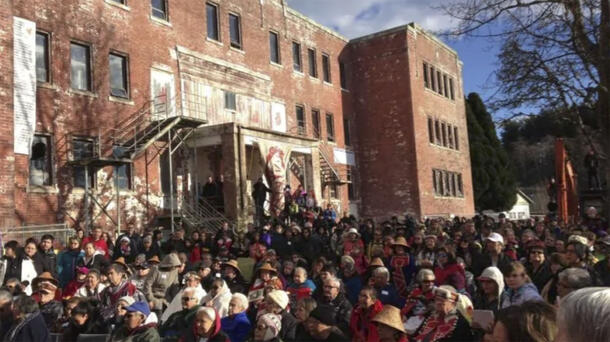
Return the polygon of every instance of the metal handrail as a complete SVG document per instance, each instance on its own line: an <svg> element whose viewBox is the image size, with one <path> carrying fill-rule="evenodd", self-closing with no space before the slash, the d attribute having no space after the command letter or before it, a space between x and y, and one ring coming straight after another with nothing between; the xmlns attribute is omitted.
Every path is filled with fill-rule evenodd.
<svg viewBox="0 0 610 342"><path fill-rule="evenodd" d="M319 146L318 150L325 163L326 163L328 167L337 179L339 181L341 181L341 178L339 173L332 165L329 161L329 158L327 157L325 152L321 146Z"/></svg>

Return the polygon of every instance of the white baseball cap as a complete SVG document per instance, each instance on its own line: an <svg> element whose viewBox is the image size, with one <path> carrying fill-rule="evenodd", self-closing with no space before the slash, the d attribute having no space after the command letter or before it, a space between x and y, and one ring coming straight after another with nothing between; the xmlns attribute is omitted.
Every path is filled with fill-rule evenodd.
<svg viewBox="0 0 610 342"><path fill-rule="evenodd" d="M497 242L503 244L504 244L504 240L502 236L500 234L493 232L484 240L488 241Z"/></svg>

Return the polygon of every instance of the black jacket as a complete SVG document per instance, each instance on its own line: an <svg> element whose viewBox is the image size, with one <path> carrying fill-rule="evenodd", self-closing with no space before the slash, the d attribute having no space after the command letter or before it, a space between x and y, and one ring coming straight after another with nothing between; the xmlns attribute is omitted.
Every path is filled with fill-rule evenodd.
<svg viewBox="0 0 610 342"><path fill-rule="evenodd" d="M295 317L291 314L285 311L283 311L281 315L281 329L279 333L279 337L280 337L282 341L287 342L295 341L297 336L296 337L296 333L298 322Z"/></svg>
<svg viewBox="0 0 610 342"><path fill-rule="evenodd" d="M491 257L487 252L485 254L477 256L473 256L473 265L472 267L473 271L473 275L476 277L480 276L484 269L488 267L492 266L492 262ZM512 261L510 258L503 253L501 253L498 258L496 268L497 266L504 275L509 268Z"/></svg>
<svg viewBox="0 0 610 342"><path fill-rule="evenodd" d="M61 302L53 300L44 304L39 304L41 314L49 330L54 331L56 326L57 321L62 317L63 313L63 306Z"/></svg>
<svg viewBox="0 0 610 342"><path fill-rule="evenodd" d="M54 278L57 278L57 256L53 250L52 249L49 251L45 252L41 250L38 251L37 255L39 255L42 262L43 267L44 271L48 271L52 274Z"/></svg>

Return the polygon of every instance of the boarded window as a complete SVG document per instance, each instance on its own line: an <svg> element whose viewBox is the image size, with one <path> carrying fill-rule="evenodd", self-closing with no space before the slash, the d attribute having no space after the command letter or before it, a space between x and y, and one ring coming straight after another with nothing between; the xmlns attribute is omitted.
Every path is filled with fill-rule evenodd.
<svg viewBox="0 0 610 342"><path fill-rule="evenodd" d="M71 85L72 89L84 91L91 91L92 87L91 82L91 71L90 48L89 46L77 43L71 43Z"/></svg>

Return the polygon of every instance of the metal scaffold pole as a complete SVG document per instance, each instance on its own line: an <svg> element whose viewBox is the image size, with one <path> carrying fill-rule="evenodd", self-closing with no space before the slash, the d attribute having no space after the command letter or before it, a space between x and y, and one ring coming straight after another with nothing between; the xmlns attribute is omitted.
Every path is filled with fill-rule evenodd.
<svg viewBox="0 0 610 342"><path fill-rule="evenodd" d="M172 138L171 129L168 132L168 149L169 169L170 203L171 230L172 234L174 231L174 200L173 171L172 148Z"/></svg>

